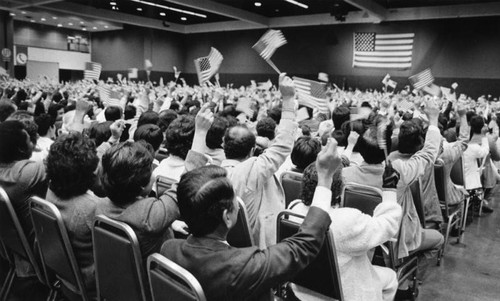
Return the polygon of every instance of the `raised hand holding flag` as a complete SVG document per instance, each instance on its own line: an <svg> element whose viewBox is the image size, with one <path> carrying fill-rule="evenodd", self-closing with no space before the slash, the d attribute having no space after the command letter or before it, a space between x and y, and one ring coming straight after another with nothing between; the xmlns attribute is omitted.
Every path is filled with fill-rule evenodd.
<svg viewBox="0 0 500 301"><path fill-rule="evenodd" d="M278 48L287 43L285 38L280 30L274 30L270 29L258 40L256 44L252 46L252 47L276 72L281 73L271 60L271 58L274 53Z"/></svg>
<svg viewBox="0 0 500 301"><path fill-rule="evenodd" d="M218 70L222 62L223 58L220 52L216 49L212 47L210 52L208 56L199 58L194 60L194 62L197 72L200 85L210 80L210 79Z"/></svg>

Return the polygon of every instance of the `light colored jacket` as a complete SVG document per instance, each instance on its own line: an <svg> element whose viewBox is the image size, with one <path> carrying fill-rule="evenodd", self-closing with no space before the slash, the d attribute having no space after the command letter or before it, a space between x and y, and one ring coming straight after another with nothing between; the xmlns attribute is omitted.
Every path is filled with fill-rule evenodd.
<svg viewBox="0 0 500 301"><path fill-rule="evenodd" d="M330 208L329 213L332 220L330 227L334 241L344 296L345 301L383 301L383 284L388 282L382 279L387 273L378 273L379 267L374 267L366 253L371 249L389 240L397 234L401 219L402 212L401 208L397 203L396 192L383 191L383 202L376 207L372 216L363 213L357 209L351 208ZM309 208L301 202L295 205L291 204L291 210L300 214L306 215Z"/></svg>
<svg viewBox="0 0 500 301"><path fill-rule="evenodd" d="M248 214L248 219L253 235L255 243L262 248L276 244L276 218L278 213L285 209L285 203L284 192L279 180L275 175L276 172L290 154L293 146L294 140L293 136L297 128L297 123L290 119L286 119L282 118L279 125L277 135L272 145L266 149L264 153L257 157L252 157L242 162L235 160L226 159L222 162L221 166L227 169L229 178L233 184L236 193L244 202L247 208Z"/></svg>
<svg viewBox="0 0 500 301"><path fill-rule="evenodd" d="M417 249L420 246L422 237L422 229L411 192L410 185L424 174L425 169L428 164L434 164L436 159L441 138L439 130L436 126L429 126L426 136L424 147L419 151L411 156L397 152L393 152L388 156L391 161L394 169L399 172L401 177L398 183L397 190L397 199L403 210L403 214L398 241L398 258L403 258L408 256L410 251Z"/></svg>

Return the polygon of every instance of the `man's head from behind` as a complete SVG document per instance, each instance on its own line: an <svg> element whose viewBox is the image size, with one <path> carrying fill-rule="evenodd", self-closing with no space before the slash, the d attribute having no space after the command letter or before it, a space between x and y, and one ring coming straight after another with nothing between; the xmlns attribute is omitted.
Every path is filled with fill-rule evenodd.
<svg viewBox="0 0 500 301"><path fill-rule="evenodd" d="M102 164L101 181L108 197L116 204L123 205L131 203L139 196L147 196L151 190L154 179L152 172L153 152L150 145L143 142L130 142L128 141L111 147L102 157Z"/></svg>
<svg viewBox="0 0 500 301"><path fill-rule="evenodd" d="M382 163L385 159L385 155L384 151L380 148L378 144L377 135L378 135L376 126L371 126L359 137L356 144L356 148L359 152L365 162L369 164L377 164ZM387 148L389 153L391 147L392 125L390 123L385 132L385 139Z"/></svg>
<svg viewBox="0 0 500 301"><path fill-rule="evenodd" d="M31 157L33 149L33 145L23 123L17 120L10 120L0 123L0 163L11 163L19 160L28 159Z"/></svg>
<svg viewBox="0 0 500 301"><path fill-rule="evenodd" d="M177 189L178 203L181 215L187 224L194 237L201 237L216 232L216 231L223 235L227 234L228 230L236 223L237 219L238 206L232 185L229 179L226 177L227 173L225 169L217 166L205 166L186 173L182 176Z"/></svg>
<svg viewBox="0 0 500 301"><path fill-rule="evenodd" d="M227 130L224 139L224 151L227 159L244 160L251 156L255 148L256 138L255 136L246 126L238 125L232 127Z"/></svg>
<svg viewBox="0 0 500 301"><path fill-rule="evenodd" d="M115 106L110 106L105 109L104 114L106 121L115 121L121 119L122 119L122 111L121 107Z"/></svg>
<svg viewBox="0 0 500 301"><path fill-rule="evenodd" d="M481 134L483 128L485 124L484 119L484 118L478 115L476 115L471 118L470 123L471 130L471 134Z"/></svg>
<svg viewBox="0 0 500 301"><path fill-rule="evenodd" d="M292 163L296 166L296 168L300 170L304 170L308 165L315 161L318 154L321 150L321 142L317 139L313 138L309 136L303 136L298 138L295 142L294 146L291 153L291 159Z"/></svg>
<svg viewBox="0 0 500 301"><path fill-rule="evenodd" d="M398 148L399 152L406 154L413 154L420 150L423 146L424 140L422 127L413 120L410 120L403 122L400 128L400 132L398 138Z"/></svg>

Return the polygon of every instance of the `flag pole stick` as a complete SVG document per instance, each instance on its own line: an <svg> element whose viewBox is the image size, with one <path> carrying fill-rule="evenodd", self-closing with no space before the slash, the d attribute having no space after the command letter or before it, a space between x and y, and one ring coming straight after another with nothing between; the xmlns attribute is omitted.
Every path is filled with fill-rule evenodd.
<svg viewBox="0 0 500 301"><path fill-rule="evenodd" d="M270 59L267 59L266 62L279 74L281 74L281 72Z"/></svg>

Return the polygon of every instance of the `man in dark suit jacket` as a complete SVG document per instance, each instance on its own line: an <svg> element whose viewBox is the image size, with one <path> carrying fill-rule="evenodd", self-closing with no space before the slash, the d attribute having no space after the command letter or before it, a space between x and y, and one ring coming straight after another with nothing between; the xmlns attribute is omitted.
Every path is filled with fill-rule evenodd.
<svg viewBox="0 0 500 301"><path fill-rule="evenodd" d="M319 181L310 210L297 234L263 250L256 247L240 248L231 247L226 240L227 234L237 220L238 206L232 185L227 178L225 169L214 166L206 166L184 174L178 186L177 192L180 211L192 234L187 240L168 240L163 245L160 253L188 270L198 279L208 300L270 300L270 289L278 284L290 279L298 272L306 267L318 254L331 221L327 211L330 206L331 194L330 189L334 171L341 166L341 161L337 154L335 140L330 139L327 146L320 152L316 163Z"/></svg>

